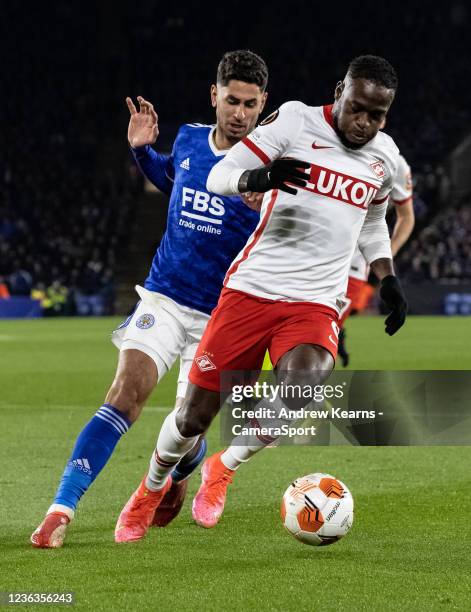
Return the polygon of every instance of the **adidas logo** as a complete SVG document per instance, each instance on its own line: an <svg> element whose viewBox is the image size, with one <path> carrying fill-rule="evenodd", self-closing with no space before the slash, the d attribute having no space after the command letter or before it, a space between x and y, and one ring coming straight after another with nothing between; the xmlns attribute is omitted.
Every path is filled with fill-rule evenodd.
<svg viewBox="0 0 471 612"><path fill-rule="evenodd" d="M87 459L85 458L81 458L83 459L78 459L71 461L71 464L76 468L88 474L92 473L91 467Z"/></svg>
<svg viewBox="0 0 471 612"><path fill-rule="evenodd" d="M183 160L180 164L180 167L188 171L190 170L190 159L188 156L187 158Z"/></svg>

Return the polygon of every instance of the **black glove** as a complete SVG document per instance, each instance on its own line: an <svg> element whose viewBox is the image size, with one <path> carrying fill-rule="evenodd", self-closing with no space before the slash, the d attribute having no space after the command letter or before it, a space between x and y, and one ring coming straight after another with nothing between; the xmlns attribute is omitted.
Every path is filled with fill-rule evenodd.
<svg viewBox="0 0 471 612"><path fill-rule="evenodd" d="M380 296L387 308L391 311L385 321L385 332L391 336L401 328L405 321L408 307L406 299L399 282L397 278L391 274L382 279L380 287Z"/></svg>
<svg viewBox="0 0 471 612"><path fill-rule="evenodd" d="M273 161L262 168L249 171L247 178L247 187L246 191L259 192L265 192L271 189L278 189L294 195L298 190L284 184L288 182L301 187L306 185L309 175L302 171L301 168L305 169L310 168L310 164L296 159L281 158Z"/></svg>

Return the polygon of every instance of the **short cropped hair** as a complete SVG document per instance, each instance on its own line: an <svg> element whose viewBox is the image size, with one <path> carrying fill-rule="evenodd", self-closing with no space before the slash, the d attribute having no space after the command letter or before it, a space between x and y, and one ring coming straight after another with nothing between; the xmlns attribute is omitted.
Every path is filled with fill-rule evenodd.
<svg viewBox="0 0 471 612"><path fill-rule="evenodd" d="M268 78L268 69L266 63L261 57L249 50L237 50L235 51L225 52L218 66L217 73L217 83L225 87L232 79L255 84L263 91L266 89Z"/></svg>
<svg viewBox="0 0 471 612"><path fill-rule="evenodd" d="M372 55L363 55L355 58L350 62L347 73L352 79L362 78L373 82L386 88L396 90L398 86L398 78L395 70L391 64L385 59L381 57Z"/></svg>

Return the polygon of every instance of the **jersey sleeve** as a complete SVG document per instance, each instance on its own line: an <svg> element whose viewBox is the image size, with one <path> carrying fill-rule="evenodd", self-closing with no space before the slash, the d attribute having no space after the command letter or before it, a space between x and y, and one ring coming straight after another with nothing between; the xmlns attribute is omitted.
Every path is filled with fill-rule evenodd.
<svg viewBox="0 0 471 612"><path fill-rule="evenodd" d="M160 154L149 145L137 148L130 148L133 156L139 168L149 181L157 187L161 191L169 195L172 191L175 172L174 165L174 153L175 143L171 155Z"/></svg>
<svg viewBox="0 0 471 612"><path fill-rule="evenodd" d="M304 104L296 101L292 101L284 104L261 122L255 130L242 140L242 144L250 150L264 165L284 155L291 145L296 141L303 126L304 120L302 111Z"/></svg>
<svg viewBox="0 0 471 612"><path fill-rule="evenodd" d="M385 158L382 162L382 167L384 171L384 176L382 185L371 204L375 205L381 205L386 202L390 196L393 186L394 177L396 174L398 165L399 151L395 145L390 141L394 146L390 146L390 150L385 152L386 153Z"/></svg>
<svg viewBox="0 0 471 612"><path fill-rule="evenodd" d="M406 203L412 197L413 191L411 169L404 157L400 154L397 170L392 183L392 188L390 196L391 200L394 205L401 205Z"/></svg>
<svg viewBox="0 0 471 612"><path fill-rule="evenodd" d="M385 217L388 204L386 200L380 204L375 206L369 206L358 240L358 246L360 250L369 265L377 259L383 258L392 259L391 245L388 228Z"/></svg>
<svg viewBox="0 0 471 612"><path fill-rule="evenodd" d="M247 170L251 170L267 164L285 154L296 140L303 126L304 120L302 110L304 105L300 102L289 102L284 104L276 111L270 115L250 134L231 149L224 159L214 166L208 177L207 186L208 190L223 195L233 195L238 193L238 185L241 175Z"/></svg>
<svg viewBox="0 0 471 612"><path fill-rule="evenodd" d="M399 151L393 142L389 139L390 146L384 150L384 159L381 160L381 166L384 172L384 176L382 185L368 209L358 240L358 246L368 265L380 258L392 259L391 244L388 228L386 221L386 213L388 206L388 200L393 184L393 179L397 170Z"/></svg>

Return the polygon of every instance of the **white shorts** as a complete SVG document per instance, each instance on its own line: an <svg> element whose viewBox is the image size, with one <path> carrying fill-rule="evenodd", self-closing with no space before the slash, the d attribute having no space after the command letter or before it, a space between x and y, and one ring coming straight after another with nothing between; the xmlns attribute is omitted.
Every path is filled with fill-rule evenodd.
<svg viewBox="0 0 471 612"><path fill-rule="evenodd" d="M179 304L166 296L156 292L150 291L140 286L134 287L141 299L133 313L112 334L112 342L122 351L132 349L140 350L153 359L157 367L159 382L171 367L180 356L180 368L178 380L176 397L185 397L189 374L195 353L209 319L209 315Z"/></svg>

